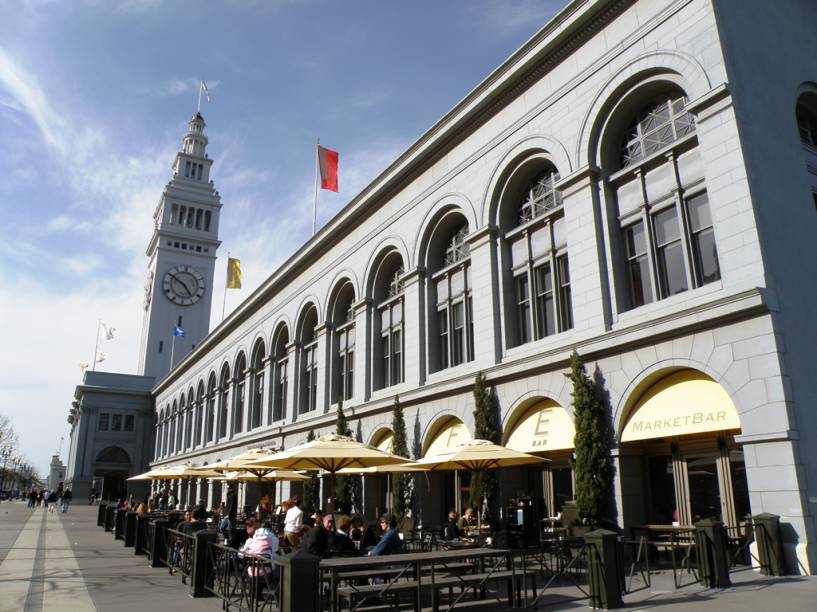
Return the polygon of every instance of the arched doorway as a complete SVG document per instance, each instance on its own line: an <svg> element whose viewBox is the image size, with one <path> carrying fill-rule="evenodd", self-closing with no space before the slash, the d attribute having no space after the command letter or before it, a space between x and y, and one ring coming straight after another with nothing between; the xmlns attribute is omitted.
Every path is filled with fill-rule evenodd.
<svg viewBox="0 0 817 612"><path fill-rule="evenodd" d="M94 480L102 482L100 495L100 499L114 499L123 497L126 493L126 480L130 472L131 462L128 453L120 447L112 446L104 449L97 454L94 464Z"/></svg>
<svg viewBox="0 0 817 612"><path fill-rule="evenodd" d="M452 472L432 472L427 474L427 494L423 505L424 519L430 521L432 525L441 524L449 510L454 509L460 513L468 506L470 491L470 472L454 471ZM456 417L449 416L440 418L429 430L423 444L423 457L434 455L472 439L471 435L464 423Z"/></svg>
<svg viewBox="0 0 817 612"><path fill-rule="evenodd" d="M656 523L689 525L703 518L714 518L723 521L727 526L736 527L750 512L747 480L742 448L733 438L740 430L740 418L728 393L713 379L697 370L683 369L658 373L642 385L643 390L635 394L619 435L623 454L641 456L641 480L644 484L643 496L646 521Z"/></svg>
<svg viewBox="0 0 817 612"><path fill-rule="evenodd" d="M539 516L557 516L565 502L573 499L575 488L573 469L573 455L575 431L574 423L568 412L553 400L538 398L518 407L509 421L506 431L505 446L518 451L538 455L550 460L547 464L518 469L522 476L522 481L516 483L527 496L534 497L538 506Z"/></svg>

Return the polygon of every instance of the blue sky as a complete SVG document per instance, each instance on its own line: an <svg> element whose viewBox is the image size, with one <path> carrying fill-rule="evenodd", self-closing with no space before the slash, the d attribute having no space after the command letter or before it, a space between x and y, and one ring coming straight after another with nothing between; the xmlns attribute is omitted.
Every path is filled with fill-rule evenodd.
<svg viewBox="0 0 817 612"><path fill-rule="evenodd" d="M116 337L101 347L108 357L98 369L135 373L142 316L142 292L147 262L144 251L152 230L152 214L166 181L186 122L195 109L198 78L208 81L214 100L202 104L214 167L212 176L223 200L220 259L229 251L242 259L245 288L228 293L228 312L243 300L310 235L315 139L340 152L340 193L322 192L318 224L324 222L566 4L565 0L260 1L50 0L0 1L0 204L3 221L0 231L0 412L11 416L27 457L44 470L64 435L63 457L67 459L67 414L75 385L80 381L79 361L91 361L98 318L116 328ZM223 287L224 263L219 260L215 285ZM222 314L213 301L213 325Z"/></svg>

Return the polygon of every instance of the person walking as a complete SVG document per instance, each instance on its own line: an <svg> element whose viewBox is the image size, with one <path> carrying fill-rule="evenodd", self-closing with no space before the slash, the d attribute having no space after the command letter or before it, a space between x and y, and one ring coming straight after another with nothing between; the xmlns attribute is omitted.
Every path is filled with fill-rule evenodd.
<svg viewBox="0 0 817 612"><path fill-rule="evenodd" d="M62 497L62 513L67 513L70 504L72 500L72 493L70 487L64 490Z"/></svg>
<svg viewBox="0 0 817 612"><path fill-rule="evenodd" d="M28 506L27 506L29 509L33 509L36 503L37 499L38 496L36 491L33 489L29 492L28 497Z"/></svg>
<svg viewBox="0 0 817 612"><path fill-rule="evenodd" d="M58 500L58 495L57 491L51 491L48 495L46 504L48 512L53 514L56 505Z"/></svg>

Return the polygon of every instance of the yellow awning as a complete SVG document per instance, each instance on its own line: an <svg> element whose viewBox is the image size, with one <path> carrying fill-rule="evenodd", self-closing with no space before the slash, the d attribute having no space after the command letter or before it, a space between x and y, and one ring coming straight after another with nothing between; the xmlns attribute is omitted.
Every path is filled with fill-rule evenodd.
<svg viewBox="0 0 817 612"><path fill-rule="evenodd" d="M528 453L541 453L547 451L570 450L574 448L575 427L573 421L564 408L551 400L544 400L529 408L516 422L504 446L518 451Z"/></svg>
<svg viewBox="0 0 817 612"><path fill-rule="evenodd" d="M740 429L740 420L736 409L728 393L716 382L704 374L694 370L683 370L661 380L651 387L637 402L621 435L621 442L627 442L648 439L681 436L719 431Z"/></svg>
<svg viewBox="0 0 817 612"><path fill-rule="evenodd" d="M471 440L472 436L462 421L452 416L448 421L438 429L425 451L424 456L438 455L463 443Z"/></svg>

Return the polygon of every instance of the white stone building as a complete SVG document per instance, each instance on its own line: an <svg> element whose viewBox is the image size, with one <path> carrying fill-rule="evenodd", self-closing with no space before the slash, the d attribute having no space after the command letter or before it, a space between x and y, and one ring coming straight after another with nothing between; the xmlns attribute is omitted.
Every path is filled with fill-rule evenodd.
<svg viewBox="0 0 817 612"><path fill-rule="evenodd" d="M817 567L817 424L814 379L817 324L810 307L817 296L811 263L817 260L817 38L817 4L804 0L779 5L761 0L575 0L443 117L264 282L255 293L195 346L153 389L156 415L154 465L191 461L207 464L257 445L287 447L334 428L336 405L341 398L357 437L380 446L389 444L392 403L399 393L415 457L473 433L471 390L476 372L483 372L496 393L504 443L551 457L547 468L510 471L502 477L503 496L531 491L550 515L571 495L572 410L565 366L574 348L582 355L604 394L613 424L617 518L622 526L715 516L735 528L749 512L781 515L789 570L811 572ZM462 504L453 476L434 475L417 493L426 523L440 523L447 509ZM364 492L368 512L382 505L383 491L370 482ZM201 484L193 495L214 501L221 492Z"/></svg>

